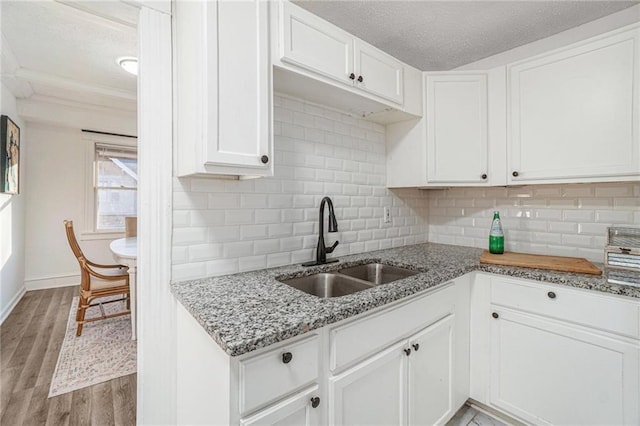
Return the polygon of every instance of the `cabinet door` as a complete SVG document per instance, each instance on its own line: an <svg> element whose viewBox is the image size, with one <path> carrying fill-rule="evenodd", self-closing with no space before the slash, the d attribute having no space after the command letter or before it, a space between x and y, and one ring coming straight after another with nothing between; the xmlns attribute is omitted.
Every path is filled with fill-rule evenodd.
<svg viewBox="0 0 640 426"><path fill-rule="evenodd" d="M318 393L318 386L313 386L281 402L267 408L250 417L245 418L240 421L240 426L309 426L320 425L320 414L322 410L321 406L323 402L319 400L319 405L313 408L312 398L319 398Z"/></svg>
<svg viewBox="0 0 640 426"><path fill-rule="evenodd" d="M408 361L408 372L409 396L408 417L410 425L425 425L444 424L454 413L455 408L453 403L454 393L454 370L455 365L454 346L454 315L451 314L420 332L410 339L409 347L412 351Z"/></svg>
<svg viewBox="0 0 640 426"><path fill-rule="evenodd" d="M598 333L533 316L494 307L492 311L499 317L490 319L491 365L490 379L491 383L490 403L533 424L639 424L640 385L639 358L640 349L637 343L633 344Z"/></svg>
<svg viewBox="0 0 640 426"><path fill-rule="evenodd" d="M487 77L486 73L458 73L436 74L425 75L426 97L427 155L427 178L429 183L452 184L488 183L488 128Z"/></svg>
<svg viewBox="0 0 640 426"><path fill-rule="evenodd" d="M353 80L348 77L353 71L353 37L348 33L307 11L286 1L280 2L281 12L280 56L281 60L307 69L313 72L353 86Z"/></svg>
<svg viewBox="0 0 640 426"><path fill-rule="evenodd" d="M640 72L640 30L636 29L590 41L581 45L515 64L508 68L509 82L509 182L585 180L590 178L620 177L640 174L640 102Z"/></svg>
<svg viewBox="0 0 640 426"><path fill-rule="evenodd" d="M268 5L258 0L245 1L176 2L174 19L175 63L176 144L177 170L178 176L201 175L215 175L262 176L271 175L273 161L271 68L269 54L269 28Z"/></svg>
<svg viewBox="0 0 640 426"><path fill-rule="evenodd" d="M356 39L354 44L355 60L354 67L356 87L375 95L394 102L402 105L404 96L403 87L403 64L391 56L372 46L360 40Z"/></svg>
<svg viewBox="0 0 640 426"><path fill-rule="evenodd" d="M270 174L272 158L271 145L271 77L269 57L268 3L257 0L245 1L218 1L216 7L207 7L210 12L207 36L217 38L217 58L209 51L208 108L206 112L209 125L205 156L206 166L238 166L252 170L258 175ZM218 74L217 85L214 79L215 69ZM210 49L215 49L215 44L209 43Z"/></svg>
<svg viewBox="0 0 640 426"><path fill-rule="evenodd" d="M407 348L407 342L403 341L374 356L339 375L329 378L329 424L336 425L401 425L405 423L405 400L406 378L405 364L408 357L403 350Z"/></svg>

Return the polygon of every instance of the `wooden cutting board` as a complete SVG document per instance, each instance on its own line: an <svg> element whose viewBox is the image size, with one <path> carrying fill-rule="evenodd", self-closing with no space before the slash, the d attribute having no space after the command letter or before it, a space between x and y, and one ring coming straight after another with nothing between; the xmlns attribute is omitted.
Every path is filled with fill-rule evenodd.
<svg viewBox="0 0 640 426"><path fill-rule="evenodd" d="M602 271L589 261L583 258L527 254L523 253L507 252L503 254L492 254L485 250L480 258L480 263L541 269L575 273L580 273L597 275L601 275Z"/></svg>

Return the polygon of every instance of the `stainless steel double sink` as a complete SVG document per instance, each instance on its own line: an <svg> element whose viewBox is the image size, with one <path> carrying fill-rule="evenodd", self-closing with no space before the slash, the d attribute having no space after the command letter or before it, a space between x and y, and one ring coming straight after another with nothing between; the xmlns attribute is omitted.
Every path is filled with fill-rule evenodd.
<svg viewBox="0 0 640 426"><path fill-rule="evenodd" d="M391 282L420 273L408 269L392 266L380 263L371 263L343 269L336 272L319 273L304 277L280 280L282 282L292 287L312 295L322 298L338 297L350 294L370 288L374 286Z"/></svg>

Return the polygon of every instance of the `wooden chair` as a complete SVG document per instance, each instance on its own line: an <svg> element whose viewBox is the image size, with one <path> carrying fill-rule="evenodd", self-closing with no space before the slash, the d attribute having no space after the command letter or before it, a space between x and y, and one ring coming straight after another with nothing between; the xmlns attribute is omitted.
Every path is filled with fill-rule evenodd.
<svg viewBox="0 0 640 426"><path fill-rule="evenodd" d="M136 216L132 216L130 217L125 217L125 237L136 237L137 235L137 218Z"/></svg>
<svg viewBox="0 0 640 426"><path fill-rule="evenodd" d="M81 275L80 294L76 319L78 324L76 335L80 337L84 323L130 314L130 293L128 267L121 265L103 265L89 261L84 255L76 239L73 227L73 222L65 219L64 223L69 244L80 265ZM118 302L126 300L127 306L125 311L114 314L106 315L102 304ZM86 309L92 306L99 306L101 313L100 317L85 320ZM92 304L91 302L96 299L122 294L122 298Z"/></svg>

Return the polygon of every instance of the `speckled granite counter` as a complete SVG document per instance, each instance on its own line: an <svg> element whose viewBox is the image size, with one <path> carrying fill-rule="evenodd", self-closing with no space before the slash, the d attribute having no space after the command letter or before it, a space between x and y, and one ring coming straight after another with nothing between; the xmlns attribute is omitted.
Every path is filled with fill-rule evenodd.
<svg viewBox="0 0 640 426"><path fill-rule="evenodd" d="M294 265L218 277L176 283L171 286L174 295L229 356L237 356L336 322L441 284L475 270L599 291L631 297L640 298L640 288L611 284L604 277L542 270L479 264L482 249L427 243L417 245L341 257L339 263L313 267ZM277 280L336 270L370 262L379 262L421 271L421 273L401 280L337 298L321 299L290 287Z"/></svg>

